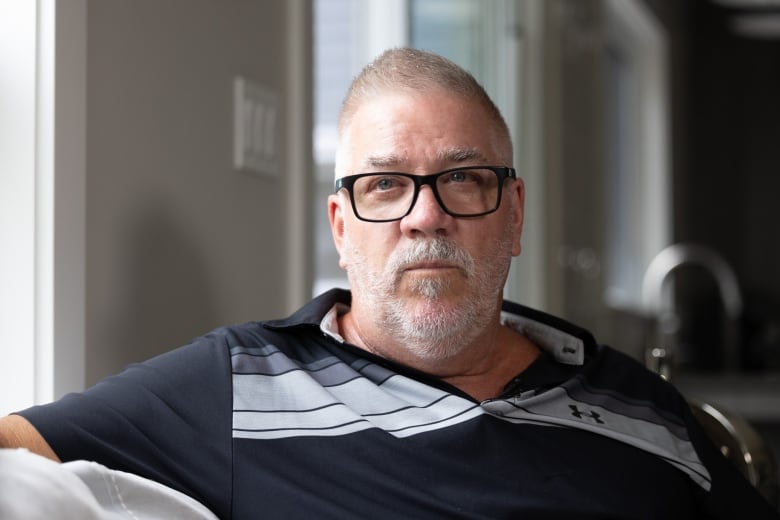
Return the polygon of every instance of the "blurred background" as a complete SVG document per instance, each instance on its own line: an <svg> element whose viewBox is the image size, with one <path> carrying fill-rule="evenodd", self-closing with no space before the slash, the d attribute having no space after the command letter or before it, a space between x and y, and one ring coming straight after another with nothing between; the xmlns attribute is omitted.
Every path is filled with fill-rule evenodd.
<svg viewBox="0 0 780 520"><path fill-rule="evenodd" d="M656 349L652 365L669 372L686 392L722 403L756 423L767 436L780 437L780 203L780 100L780 1L764 0L153 0L0 0L0 324L7 335L0 346L0 414L86 387L129 364L175 347L219 325L286 315L320 291L345 284L330 238L324 197L332 190L336 115L346 86L362 66L388 46L410 45L442 53L471 71L483 84L505 114L515 140L515 165L526 183L527 201L523 254L513 264L506 297L560 315L592 330L603 341L643 361Z"/></svg>

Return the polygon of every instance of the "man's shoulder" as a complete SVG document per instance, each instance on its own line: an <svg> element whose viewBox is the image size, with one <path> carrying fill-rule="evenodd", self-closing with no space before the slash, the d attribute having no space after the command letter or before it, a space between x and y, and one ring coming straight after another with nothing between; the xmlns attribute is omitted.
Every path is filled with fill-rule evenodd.
<svg viewBox="0 0 780 520"><path fill-rule="evenodd" d="M662 414L681 422L685 414L686 400L676 387L648 368L638 360L626 353L608 346L600 345L595 356L584 366L578 377L578 384L586 391L594 395L608 396L615 402L621 402L653 409Z"/></svg>
<svg viewBox="0 0 780 520"><path fill-rule="evenodd" d="M321 322L329 310L339 303L349 305L350 295L349 291L342 289L333 289L316 297L287 317L252 321L221 326L191 341L192 344L232 348L239 347L249 348L266 346L270 343L278 342L290 337L289 332L296 331L296 336L306 335L306 331L318 331Z"/></svg>
<svg viewBox="0 0 780 520"><path fill-rule="evenodd" d="M675 387L647 368L641 361L618 349L599 343L589 331L557 316L512 302L505 301L503 307L504 321L531 339L556 362L552 364L568 368L563 373L573 376L569 384L603 396L611 396L616 400L626 400L665 410L672 410L679 415L680 402L684 402Z"/></svg>

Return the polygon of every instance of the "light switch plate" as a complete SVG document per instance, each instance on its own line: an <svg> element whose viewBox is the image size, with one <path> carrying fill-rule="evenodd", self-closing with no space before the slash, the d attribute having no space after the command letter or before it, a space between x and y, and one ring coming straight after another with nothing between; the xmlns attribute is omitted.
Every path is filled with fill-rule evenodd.
<svg viewBox="0 0 780 520"><path fill-rule="evenodd" d="M270 89L257 84L243 77L235 77L234 82L234 149L233 160L235 169L275 177L279 175L278 169L277 134L278 102L276 93Z"/></svg>

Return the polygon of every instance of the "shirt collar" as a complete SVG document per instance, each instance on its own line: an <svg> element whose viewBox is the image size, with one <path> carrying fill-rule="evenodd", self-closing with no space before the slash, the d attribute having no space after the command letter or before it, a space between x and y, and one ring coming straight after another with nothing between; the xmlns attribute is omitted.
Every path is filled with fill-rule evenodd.
<svg viewBox="0 0 780 520"><path fill-rule="evenodd" d="M549 353L558 362L569 365L582 365L588 355L595 351L596 347L595 341L589 332L566 321L545 313L513 302L504 301L502 312L502 322L530 339L544 351ZM331 289L315 298L288 318L266 322L265 326L274 329L281 329L304 326L313 326L340 342L345 342L338 329L338 315L347 311L351 302L351 293L343 289Z"/></svg>

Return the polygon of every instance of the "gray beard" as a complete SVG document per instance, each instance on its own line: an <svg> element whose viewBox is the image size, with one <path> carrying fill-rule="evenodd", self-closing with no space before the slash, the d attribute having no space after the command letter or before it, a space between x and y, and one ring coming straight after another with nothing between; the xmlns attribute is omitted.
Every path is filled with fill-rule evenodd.
<svg viewBox="0 0 780 520"><path fill-rule="evenodd" d="M362 301L375 311L374 322L417 357L433 361L449 359L457 355L470 345L481 331L480 325L490 320L503 287L511 250L511 239L499 241L489 256L492 261L478 270L470 254L446 238L438 237L430 240L416 242L409 248L390 257L383 273L377 273L370 270L364 257L352 246L348 245L352 262L348 270L353 289L361 295ZM445 260L458 266L466 280L465 298L453 306L440 298L449 292L450 280L441 278L422 278L409 281L409 288L419 296L412 309L406 300L397 296L396 291L402 279L404 266L431 260Z"/></svg>

